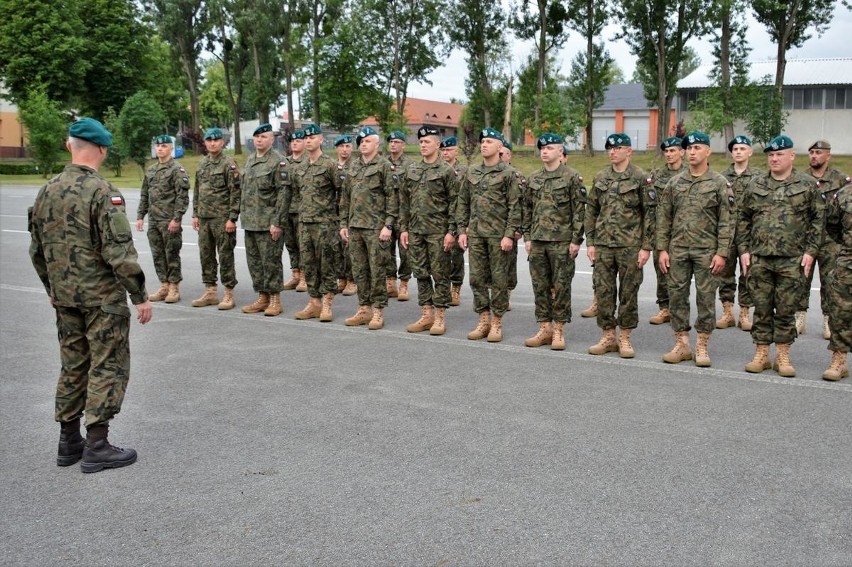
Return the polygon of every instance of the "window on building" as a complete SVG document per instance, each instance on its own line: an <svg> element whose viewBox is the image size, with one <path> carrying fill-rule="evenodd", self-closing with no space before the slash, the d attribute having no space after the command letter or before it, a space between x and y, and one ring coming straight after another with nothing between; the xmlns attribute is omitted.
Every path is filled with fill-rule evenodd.
<svg viewBox="0 0 852 567"><path fill-rule="evenodd" d="M803 89L803 109L823 109L823 93L824 89L820 88L810 88L806 89Z"/></svg>
<svg viewBox="0 0 852 567"><path fill-rule="evenodd" d="M825 93L825 109L845 109L852 108L852 100L848 95L852 95L852 89L844 88L828 88Z"/></svg>

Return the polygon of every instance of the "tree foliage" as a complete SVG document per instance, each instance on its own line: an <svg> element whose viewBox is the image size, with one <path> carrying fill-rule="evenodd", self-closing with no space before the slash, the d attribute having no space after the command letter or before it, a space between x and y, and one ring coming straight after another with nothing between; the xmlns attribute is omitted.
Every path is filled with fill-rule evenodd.
<svg viewBox="0 0 852 567"><path fill-rule="evenodd" d="M66 138L68 125L66 116L57 102L50 100L44 87L38 87L31 90L28 96L19 102L21 122L26 126L28 133L28 149L43 176L48 177L53 171L55 166L59 161L63 151L63 142Z"/></svg>
<svg viewBox="0 0 852 567"><path fill-rule="evenodd" d="M533 53L518 74L518 90L515 100L515 107L513 113L513 130L518 132L531 131L534 137L544 132L549 132L572 135L580 126L580 119L576 114L572 114L566 89L559 85L564 81L556 73L548 73L545 77L543 96L540 104L537 92L538 70L539 70L537 56ZM540 112L538 125L535 121L535 108L537 104ZM553 61L549 61L548 68L553 68Z"/></svg>
<svg viewBox="0 0 852 567"><path fill-rule="evenodd" d="M104 164L113 171L116 177L121 177L123 161L126 157L126 151L119 136L117 134L119 127L119 117L114 108L110 106L104 114L104 125L106 129L113 133L113 145L108 151Z"/></svg>
<svg viewBox="0 0 852 567"><path fill-rule="evenodd" d="M145 91L140 91L127 99L119 114L117 135L121 146L127 153L128 158L136 163L144 170L145 163L150 158L152 138L163 131L165 116L160 106L152 96Z"/></svg>

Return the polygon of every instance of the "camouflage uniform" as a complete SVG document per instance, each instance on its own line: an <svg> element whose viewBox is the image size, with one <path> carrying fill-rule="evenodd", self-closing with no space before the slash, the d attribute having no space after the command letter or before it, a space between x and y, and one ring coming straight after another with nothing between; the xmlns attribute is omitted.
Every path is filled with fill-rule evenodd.
<svg viewBox="0 0 852 567"><path fill-rule="evenodd" d="M284 229L284 243L288 252L290 269L301 269L302 267L298 235L299 231L298 224L298 211L300 200L300 196L297 188L291 184L291 195L289 209L287 212L287 223ZM299 158L290 157L287 162L291 164L291 176L294 172L306 167L308 161L305 153Z"/></svg>
<svg viewBox="0 0 852 567"><path fill-rule="evenodd" d="M387 278L398 278L403 281L407 281L411 278L412 270L408 255L408 250L399 245L399 227L395 226L392 234L390 254L390 261L388 265ZM410 162L409 158L403 154L397 161L388 156L388 159L392 166L392 174L395 185L395 189L398 194L402 176L406 167ZM399 264L397 269L397 255L399 258Z"/></svg>
<svg viewBox="0 0 852 567"><path fill-rule="evenodd" d="M735 206L732 228L731 250L728 255L724 271L720 276L719 297L720 301L734 303L736 293L739 289L739 305L743 307L751 307L753 303L746 284L746 278L742 274L742 270L740 266L740 276L736 279L736 269L740 261L736 246L736 227L738 215L738 206L744 191L754 176L759 175L760 171L756 168L749 166L741 174L737 174L732 163L722 174L731 185L734 194Z"/></svg>
<svg viewBox="0 0 852 567"><path fill-rule="evenodd" d="M593 273L595 292L599 307L597 319L598 326L603 329L610 329L616 326L626 329L634 329L638 324L638 291L643 279L643 272L637 265L639 249L651 251L654 245L656 195L653 189L652 181L641 168L630 163L624 172L618 173L610 165L596 175L588 195L585 222L587 246L596 246L596 256ZM614 316L618 299L618 317Z"/></svg>
<svg viewBox="0 0 852 567"><path fill-rule="evenodd" d="M671 303L670 307L672 328L675 332L690 331L690 284L694 274L698 315L695 326L699 333L711 333L715 328L715 297L719 281L711 271L711 262L714 255L726 257L729 252L733 229L734 196L729 184L723 176L709 170L699 176L694 176L688 171L679 174L672 178L663 193L657 209L656 249L668 251L671 266L667 278Z"/></svg>
<svg viewBox="0 0 852 567"><path fill-rule="evenodd" d="M283 266L282 259L284 243L284 237L273 240L269 230L271 225L284 229L286 235L287 215L284 200L290 186L293 173L288 161L274 149L270 149L265 155L259 156L255 153L248 157L242 176L240 214L242 227L244 231L247 262L252 280L254 291L260 293L280 293L283 286Z"/></svg>
<svg viewBox="0 0 852 567"><path fill-rule="evenodd" d="M752 338L756 345L791 344L796 339L795 316L796 306L804 280L801 262L804 252L815 256L818 250L824 211L815 179L794 169L786 180L777 181L767 172L754 177L744 192L740 207L736 236L739 255L751 254L747 282L755 308Z"/></svg>
<svg viewBox="0 0 852 567"><path fill-rule="evenodd" d="M107 422L120 411L129 378L130 364L129 338L130 312L126 302L128 292L133 304L141 304L147 301L144 275L138 263L122 194L92 169L78 165L68 165L63 172L41 189L29 213L30 255L36 271L55 307L60 350L61 368L56 393L55 420L64 423L77 419L85 412L86 427Z"/></svg>
<svg viewBox="0 0 852 567"><path fill-rule="evenodd" d="M382 242L379 237L382 228L388 225L394 225L398 215L398 196L392 176L391 163L383 157L377 156L367 164L359 157L353 161L341 194L340 205L340 228L349 228L349 250L354 278L357 283L358 305L382 308L387 307L388 299L386 281L387 265L390 261L390 241Z"/></svg>
<svg viewBox="0 0 852 567"><path fill-rule="evenodd" d="M680 173L688 171L688 167L683 163L680 168L676 170L672 170L666 165L653 169L650 174L658 202L662 201L665 191L666 186L671 178ZM656 248L653 253L653 262L656 275L656 290L657 304L661 310L669 308L669 293L667 279L667 274L662 273L659 266L659 252Z"/></svg>
<svg viewBox="0 0 852 567"><path fill-rule="evenodd" d="M579 173L567 165L560 165L555 171L547 171L544 167L532 174L527 181L524 220L524 240L531 243L529 265L535 300L535 314L537 322L571 322L571 287L575 269L575 261L569 252L570 244L580 245L583 241L586 191ZM555 297L551 297L551 289L555 290Z"/></svg>
<svg viewBox="0 0 852 567"><path fill-rule="evenodd" d="M518 280L517 273L518 249L518 241L513 235L513 247L509 261L508 289L511 291L517 287ZM515 167L508 163L507 166L512 170L518 181L518 186L523 204L527 197L527 180ZM525 225L523 218L522 220L522 226ZM525 213L522 207L522 215Z"/></svg>
<svg viewBox="0 0 852 567"><path fill-rule="evenodd" d="M343 242L339 237L337 268L337 278L348 281L354 280L348 243ZM357 158L351 156L344 164L338 162L337 166L339 181L339 187L343 188L350 173L351 169Z"/></svg>
<svg viewBox="0 0 852 567"><path fill-rule="evenodd" d="M234 288L237 284L234 255L234 249L236 245L236 232L228 233L225 229L226 222L230 220L236 223L240 213L240 182L238 166L232 157L222 154L215 160L208 155L202 159L196 172L195 187L193 194L193 217L199 220L198 244L202 271L202 282L208 286L215 286L217 282L217 270L219 270L222 283L228 288ZM218 266L216 255L217 249L219 256Z"/></svg>
<svg viewBox="0 0 852 567"><path fill-rule="evenodd" d="M400 181L400 232L409 232L409 255L414 275L418 283L418 304L446 308L450 306L450 253L444 250L444 239L447 234L456 235L456 222L453 216L457 182L456 173L450 165L438 158L436 162L429 164L422 161L410 162L402 173Z"/></svg>
<svg viewBox="0 0 852 567"><path fill-rule="evenodd" d="M474 297L474 310L478 313L489 311L501 318L508 308L508 277L510 253L501 251L500 242L503 237L514 239L514 232L522 232L522 205L518 179L510 168L501 162L493 166L479 164L470 167L461 185L456 210L456 224L460 233L466 231L469 239L470 284Z"/></svg>
<svg viewBox="0 0 852 567"><path fill-rule="evenodd" d="M828 349L832 351L847 353L852 349L852 183L837 191L828 203L826 229L827 239L832 239L837 247L837 253L834 259L834 267L827 282L827 290L829 297L829 323L831 334Z"/></svg>
<svg viewBox="0 0 852 567"><path fill-rule="evenodd" d="M147 170L143 181L137 213L137 220L143 220L146 214L149 216L148 237L155 269L160 282L178 283L182 280L180 252L182 245L182 228L175 233L168 232L168 223L173 220L180 223L188 207L190 182L186 171L175 159L170 159L165 163L156 163Z"/></svg>
<svg viewBox="0 0 852 567"><path fill-rule="evenodd" d="M457 240L450 252L451 271L450 276L451 284L455 284L459 286L464 283L465 269L465 265L464 252ZM467 166L462 165L457 162L455 165L449 164L454 171L456 176L456 186L454 190L452 209L453 220L455 220L455 209L459 188L461 183L465 177L468 169Z"/></svg>

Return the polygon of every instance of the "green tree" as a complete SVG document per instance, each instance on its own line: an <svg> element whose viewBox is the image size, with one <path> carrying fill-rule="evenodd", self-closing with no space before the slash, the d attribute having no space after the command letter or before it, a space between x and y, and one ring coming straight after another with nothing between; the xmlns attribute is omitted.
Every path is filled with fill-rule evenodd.
<svg viewBox="0 0 852 567"><path fill-rule="evenodd" d="M27 97L19 102L20 114L21 121L27 129L28 149L34 160L38 169L45 178L51 175L63 152L63 142L66 138L68 125L66 116L62 111L58 103L49 99L43 85L32 89Z"/></svg>
<svg viewBox="0 0 852 567"><path fill-rule="evenodd" d="M764 146L775 137L781 133L786 125L789 114L783 110L783 98L773 86L771 77L767 76L754 89L754 95L748 112L745 118L747 130L751 133L753 141Z"/></svg>
<svg viewBox="0 0 852 567"><path fill-rule="evenodd" d="M126 100L120 112L118 120L119 127L117 133L121 146L127 153L128 158L139 165L144 172L145 162L150 158L152 138L163 131L165 116L160 106L152 96L145 91L139 91Z"/></svg>
<svg viewBox="0 0 852 567"><path fill-rule="evenodd" d="M123 162L126 156L126 152L118 135L114 135L113 140L113 145L108 152L105 161L105 165L114 172L115 177L121 177ZM114 108L109 106L104 113L104 126L111 132L115 134L119 129L119 117Z"/></svg>
<svg viewBox="0 0 852 567"><path fill-rule="evenodd" d="M225 82L225 67L221 61L214 59L204 63L202 70L202 81L200 87L199 102L203 127L213 126L228 127L232 118L232 110L228 102L228 94Z"/></svg>
<svg viewBox="0 0 852 567"><path fill-rule="evenodd" d="M157 35L153 35L149 47L151 57L145 62L146 88L139 90L144 90L151 95L163 111L165 118L163 126L169 131L177 131L179 124L191 124L191 118L189 92L185 87L185 79L178 61L174 58L172 48Z"/></svg>
<svg viewBox="0 0 852 567"><path fill-rule="evenodd" d="M572 113L566 89L560 85L562 78L553 73L548 73L545 77L543 96L540 104L537 89L539 70L537 55L533 54L518 73L518 90L513 111L513 131L522 132L529 129L535 137L544 132L550 132L573 135L576 130L581 127L580 117ZM537 106L539 110L539 124L535 123L535 110ZM547 65L548 69L555 67L552 55Z"/></svg>

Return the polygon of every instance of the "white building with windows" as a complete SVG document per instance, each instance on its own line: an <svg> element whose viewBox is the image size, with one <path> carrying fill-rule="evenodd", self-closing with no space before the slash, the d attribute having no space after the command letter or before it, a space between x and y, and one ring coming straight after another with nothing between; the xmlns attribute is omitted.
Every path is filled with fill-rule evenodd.
<svg viewBox="0 0 852 567"><path fill-rule="evenodd" d="M789 113L784 133L793 139L796 151L806 152L808 147L816 140L823 139L830 141L833 154L852 155L852 61L852 57L820 59L796 59L787 61L783 86L784 110ZM704 65L678 82L676 104L678 119L689 123L689 104L697 99L701 91L712 86L712 81L709 77L712 70L712 65ZM750 79L757 82L768 75L770 83L774 83L776 60L751 63ZM726 151L726 142L717 134L712 137L713 151ZM735 132L748 134L742 124L735 124Z"/></svg>

